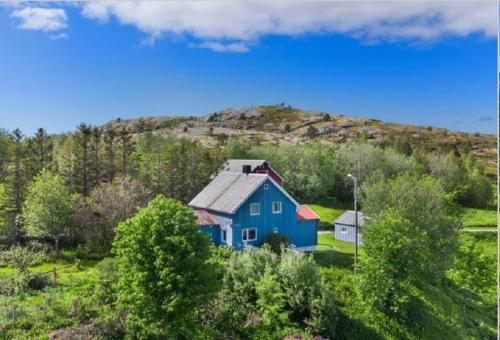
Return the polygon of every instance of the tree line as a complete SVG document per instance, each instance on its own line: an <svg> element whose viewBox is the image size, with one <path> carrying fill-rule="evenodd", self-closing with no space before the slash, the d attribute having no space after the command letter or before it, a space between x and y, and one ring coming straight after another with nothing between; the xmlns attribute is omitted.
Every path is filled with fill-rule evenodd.
<svg viewBox="0 0 500 340"><path fill-rule="evenodd" d="M81 212L83 206L88 206L108 190L106 199L113 200L113 190L104 186L114 185L117 189L125 187L128 195L137 192L147 192L149 198L160 194L177 199L182 202L188 202L207 184L211 176L216 170L223 156L221 152L203 147L199 143L186 140L159 137L147 132L135 138L126 127L117 131L110 128L104 129L81 123L75 133L49 135L42 127L32 136L26 136L18 128L12 131L0 130L0 218L3 240L8 243L19 242L27 235L23 213L25 207L31 206L36 195L41 199L45 195L55 195L57 190L52 190L50 184L59 189L57 193ZM80 216L75 219L84 226L90 224ZM32 199L29 205L24 203L29 195ZM50 185L42 185L43 180ZM94 211L91 216L99 215ZM132 179L134 184L130 185Z"/></svg>

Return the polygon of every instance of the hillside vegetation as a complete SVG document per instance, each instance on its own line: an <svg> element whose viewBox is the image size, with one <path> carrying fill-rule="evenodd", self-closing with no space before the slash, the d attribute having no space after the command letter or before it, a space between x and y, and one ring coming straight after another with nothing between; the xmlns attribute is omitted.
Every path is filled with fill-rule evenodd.
<svg viewBox="0 0 500 340"><path fill-rule="evenodd" d="M473 152L476 157L485 166L487 175L494 176L496 172L496 136L487 134L455 132L447 129L428 126L407 125L385 122L375 119L358 118L341 114L302 110L281 104L228 109L210 113L203 117L186 116L170 117L146 117L134 119L116 119L104 125L103 128L111 127L116 130L126 128L136 135L151 130L157 135L182 137L198 141L207 146L217 146L232 136L244 137L262 144L284 145L310 143L319 140L329 143L342 143L363 138L373 145L382 146L392 145L402 139L407 140L414 147L422 148L428 151L441 150L457 150L462 154Z"/></svg>

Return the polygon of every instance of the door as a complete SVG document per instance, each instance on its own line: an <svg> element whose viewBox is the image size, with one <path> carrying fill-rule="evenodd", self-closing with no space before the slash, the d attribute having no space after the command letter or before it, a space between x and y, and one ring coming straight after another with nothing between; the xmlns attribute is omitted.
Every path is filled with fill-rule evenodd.
<svg viewBox="0 0 500 340"><path fill-rule="evenodd" d="M230 225L223 225L225 226L221 226L221 233L226 235L226 240L225 242L228 246L232 246L233 240L232 229Z"/></svg>

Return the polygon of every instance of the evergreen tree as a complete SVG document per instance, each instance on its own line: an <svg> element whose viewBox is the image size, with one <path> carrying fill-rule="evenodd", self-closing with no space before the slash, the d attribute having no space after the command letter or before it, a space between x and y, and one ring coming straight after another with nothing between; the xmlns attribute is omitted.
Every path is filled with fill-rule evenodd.
<svg viewBox="0 0 500 340"><path fill-rule="evenodd" d="M107 178L109 182L113 181L115 174L115 149L116 133L114 129L110 127L108 127L105 132L104 136L105 150L106 154L107 172Z"/></svg>
<svg viewBox="0 0 500 340"><path fill-rule="evenodd" d="M128 175L130 155L131 155L134 149L133 147L132 136L129 130L125 128L122 128L119 133L119 138L121 157L121 174L123 178Z"/></svg>
<svg viewBox="0 0 500 340"><path fill-rule="evenodd" d="M87 197L89 193L90 189L89 180L89 163L90 158L89 155L90 143L92 132L92 127L82 122L78 127L78 131L75 137L75 147L76 169L76 177L79 183L78 183L81 189L79 191L83 196Z"/></svg>

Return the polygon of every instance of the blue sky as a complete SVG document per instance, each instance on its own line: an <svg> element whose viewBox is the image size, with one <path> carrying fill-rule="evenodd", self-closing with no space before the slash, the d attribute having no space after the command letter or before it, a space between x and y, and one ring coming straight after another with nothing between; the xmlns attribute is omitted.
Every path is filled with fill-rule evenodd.
<svg viewBox="0 0 500 340"><path fill-rule="evenodd" d="M101 124L111 119L173 114L200 115L224 108L286 102L295 107L405 123L446 127L453 130L495 133L497 105L496 12L493 18L489 13L491 7L465 7L460 11L445 5L397 7L384 4L320 8L314 3L281 8L244 4L220 8L214 5L163 7L153 8L157 3L129 5L74 5L24 3L0 7L0 115L1 127L12 129L18 126L29 135L40 125L50 132L72 131L80 122ZM221 26L220 17L228 11L229 23Z"/></svg>

